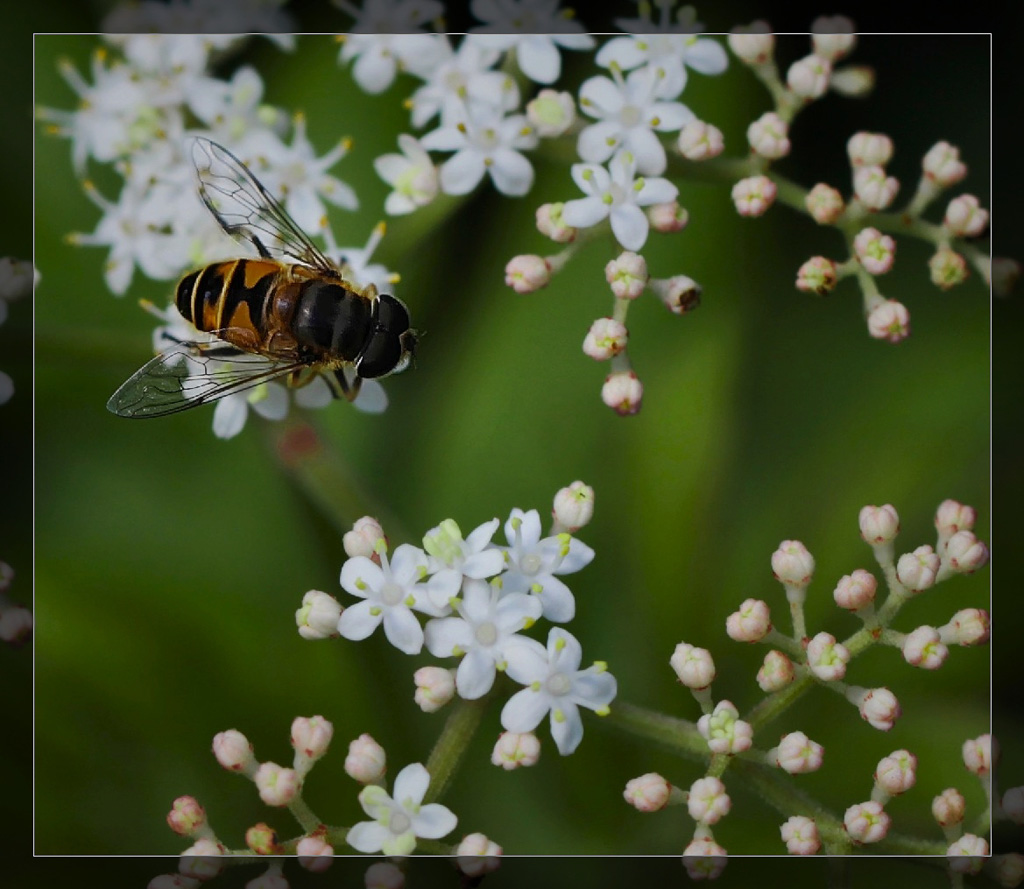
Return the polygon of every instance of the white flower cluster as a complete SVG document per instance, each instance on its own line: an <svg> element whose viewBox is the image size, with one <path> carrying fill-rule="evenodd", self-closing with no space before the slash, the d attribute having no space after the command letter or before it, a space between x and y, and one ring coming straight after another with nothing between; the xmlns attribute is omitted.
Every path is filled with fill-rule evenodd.
<svg viewBox="0 0 1024 889"><path fill-rule="evenodd" d="M55 133L70 138L75 169L84 178L90 162L113 165L124 181L116 201L105 196L86 178L85 192L104 213L93 233L72 235L73 243L109 248L104 277L111 292L122 296L130 287L136 268L149 278L165 281L212 261L254 254L251 246L228 237L199 198L189 149L192 137L201 135L223 145L243 161L303 229L324 238L326 254L341 265L354 284L372 283L391 292L396 276L369 261L383 231L378 227L365 247L339 248L328 225L327 204L353 210L359 205L354 189L328 172L348 151L349 140L340 140L331 150L318 157L306 134L305 119L263 103L264 83L256 69L242 65L227 81L210 73L211 65L245 38L240 36L142 34L106 38L120 52L99 51L92 57L91 82L69 63L61 63L61 73L81 100L75 111L41 108L39 113ZM332 400L327 384L322 379L296 391L272 382L221 399L212 422L216 436L228 438L241 432L250 408L268 419L281 419L288 413L291 392L302 407L322 407ZM205 338L179 316L173 304L157 315L163 323L153 336L158 351L180 341L197 342ZM387 401L379 384L362 390L355 406L373 413L384 409Z"/></svg>
<svg viewBox="0 0 1024 889"><path fill-rule="evenodd" d="M484 23L464 36L456 48L450 36L421 33L377 34L385 22L393 33L442 14L441 4L427 0L367 0L362 10L351 10L356 20L342 50L341 61L352 62L352 75L363 90L376 94L388 88L401 70L423 81L408 99L412 127L423 128L437 117L437 127L419 138L406 133L398 137L402 154L388 154L376 159L377 173L394 188L384 207L391 214L408 213L430 202L439 193L466 195L488 175L498 192L520 197L531 189L535 171L524 153L539 146L540 140L574 133L581 163L573 166L572 177L587 197L565 203L564 223L585 229L608 219L615 236L625 249L638 250L646 240L650 224L642 208L675 200L677 188L661 176L668 164L660 134L677 133L696 116L677 99L687 83L687 67L705 74L720 74L727 66L727 55L718 41L693 36L699 26L684 9L677 24L667 18L673 3L664 3L658 24L644 18L620 23L641 33L609 39L597 52L594 60L612 75L591 77L580 86L578 108L596 122L576 128L577 104L570 93L544 89L523 107L522 85L509 72L512 58L524 79L540 85L555 84L561 73L560 49L591 50L598 44L578 23L560 14L557 0L474 0L470 11ZM429 151L452 153L435 169Z"/></svg>
<svg viewBox="0 0 1024 889"><path fill-rule="evenodd" d="M352 641L367 638L380 626L391 645L408 654L418 654L424 646L436 657L460 657L453 688L462 699L477 700L490 691L500 670L525 687L506 702L501 717L503 728L512 733L532 732L548 713L553 737L561 754L574 752L583 736L580 706L604 714L616 693L616 681L601 662L581 670L582 649L575 637L560 627L550 629L546 646L522 633L542 617L557 624L571 621L575 614L575 597L559 577L580 570L592 561L593 550L566 532L543 538L538 511L513 509L504 527L507 546L491 543L500 523L496 518L478 527L465 538L454 520L446 520L425 535L422 548L403 543L389 556L378 524L363 519L353 533L363 533L363 554L352 555L342 566L340 586L361 601L343 610L324 593L309 593L296 618L306 639L339 634ZM346 550L356 553L346 538Z"/></svg>

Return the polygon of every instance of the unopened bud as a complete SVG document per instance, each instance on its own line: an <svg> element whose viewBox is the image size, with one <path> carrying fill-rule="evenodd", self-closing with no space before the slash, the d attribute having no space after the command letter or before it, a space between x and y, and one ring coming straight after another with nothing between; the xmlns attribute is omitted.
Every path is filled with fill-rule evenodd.
<svg viewBox="0 0 1024 889"><path fill-rule="evenodd" d="M884 168L879 165L870 165L856 168L854 174L854 190L858 198L867 209L874 211L885 209L892 203L899 189L899 183L894 177L886 175Z"/></svg>
<svg viewBox="0 0 1024 889"><path fill-rule="evenodd" d="M867 320L869 332L872 337L892 343L898 343L910 336L910 314L904 305L895 300L888 299L880 302L870 311Z"/></svg>
<svg viewBox="0 0 1024 889"><path fill-rule="evenodd" d="M646 214L652 228L659 233L670 233L682 230L689 222L689 212L676 201L651 205L646 208Z"/></svg>
<svg viewBox="0 0 1024 889"><path fill-rule="evenodd" d="M847 65L834 69L830 83L830 88L841 95L853 98L858 98L866 96L874 89L876 78L875 69L865 65Z"/></svg>
<svg viewBox="0 0 1024 889"><path fill-rule="evenodd" d="M590 357L599 361L607 360L625 349L628 341L628 331L623 323L612 318L600 318L593 323L585 338L583 345L583 352Z"/></svg>
<svg viewBox="0 0 1024 889"><path fill-rule="evenodd" d="M967 173L967 167L960 159L960 153L958 148L945 141L939 141L925 155L922 162L922 166L925 176L941 186L949 186L963 179Z"/></svg>
<svg viewBox="0 0 1024 889"><path fill-rule="evenodd" d="M668 309L676 314L685 314L699 307L702 293L702 289L693 279L683 275L676 275L666 279L651 279L648 286L659 298Z"/></svg>
<svg viewBox="0 0 1024 889"><path fill-rule="evenodd" d="M872 275L884 274L893 268L896 244L893 238L872 227L863 229L855 236L853 244L855 254L863 267Z"/></svg>
<svg viewBox="0 0 1024 889"><path fill-rule="evenodd" d="M643 386L635 372L631 370L615 372L607 377L602 388L602 400L617 413L622 416L632 415L638 413L642 406Z"/></svg>
<svg viewBox="0 0 1024 889"><path fill-rule="evenodd" d="M830 60L814 54L799 60L791 65L787 72L786 81L791 91L796 95L807 100L817 99L825 93L829 86L832 66Z"/></svg>
<svg viewBox="0 0 1024 889"><path fill-rule="evenodd" d="M435 712L440 709L454 697L455 691L455 679L451 670L433 666L427 666L418 669L413 676L416 687L414 698L415 703L425 712Z"/></svg>
<svg viewBox="0 0 1024 889"><path fill-rule="evenodd" d="M505 283L517 293L521 294L532 293L550 284L552 268L549 262L541 256L525 254L513 257L507 264L505 268Z"/></svg>
<svg viewBox="0 0 1024 889"><path fill-rule="evenodd" d="M833 62L852 51L857 42L853 22L845 16L837 15L835 16L821 16L814 20L811 26L811 39L815 54Z"/></svg>
<svg viewBox="0 0 1024 889"><path fill-rule="evenodd" d="M567 243L574 240L578 230L565 222L562 216L564 203L547 203L538 207L535 216L537 229L543 234L557 243Z"/></svg>
<svg viewBox="0 0 1024 889"><path fill-rule="evenodd" d="M364 733L350 743L344 766L346 773L360 783L367 784L376 783L383 778L386 768L386 755L384 749L375 741L371 735Z"/></svg>
<svg viewBox="0 0 1024 889"><path fill-rule="evenodd" d="M499 737L492 752L491 759L492 764L499 766L506 770L532 766L538 761L540 753L540 741L533 733L521 733L503 732Z"/></svg>
<svg viewBox="0 0 1024 889"><path fill-rule="evenodd" d="M748 65L762 65L772 58L775 42L775 38L768 24L763 21L755 21L749 25L736 28L728 35L727 40L729 46L733 53L743 62Z"/></svg>
<svg viewBox="0 0 1024 889"><path fill-rule="evenodd" d="M751 148L756 154L768 159L777 159L785 156L789 153L791 146L788 136L788 124L774 112L767 112L750 124L747 130L747 138Z"/></svg>
<svg viewBox="0 0 1024 889"><path fill-rule="evenodd" d="M343 546L347 555L351 557L361 556L373 559L377 554L378 542L382 539L387 540L378 519L369 516L365 516L358 519L354 524L352 529L343 535Z"/></svg>
<svg viewBox="0 0 1024 889"><path fill-rule="evenodd" d="M861 131L854 134L847 143L847 151L852 167L873 166L883 166L888 163L892 156L893 150L893 144L891 138L884 134Z"/></svg>
<svg viewBox="0 0 1024 889"><path fill-rule="evenodd" d="M821 256L814 256L799 267L796 283L796 287L801 291L823 295L830 293L835 287L838 280L837 267L833 261Z"/></svg>
<svg viewBox="0 0 1024 889"><path fill-rule="evenodd" d="M929 260L930 281L944 291L964 282L970 273L964 256L948 247L941 247Z"/></svg>
<svg viewBox="0 0 1024 889"><path fill-rule="evenodd" d="M580 481L575 481L570 485L559 490L555 496L552 513L555 522L570 533L574 533L589 523L593 517L594 507L594 489Z"/></svg>
<svg viewBox="0 0 1024 889"><path fill-rule="evenodd" d="M624 251L615 259L609 261L605 267L605 276L616 298L625 299L636 299L644 290L649 276L646 262L642 256L631 251Z"/></svg>
<svg viewBox="0 0 1024 889"><path fill-rule="evenodd" d="M677 146L682 156L691 161L702 161L718 156L724 149L724 138L722 132L713 125L697 119L692 119L681 129L677 142Z"/></svg>
<svg viewBox="0 0 1024 889"><path fill-rule="evenodd" d="M988 230L989 213L981 207L978 198L970 194L964 194L950 201L945 214L944 225L952 235L960 237L979 237Z"/></svg>
<svg viewBox="0 0 1024 889"><path fill-rule="evenodd" d="M739 180L732 188L731 196L738 213L743 216L756 217L765 213L775 200L777 189L776 185L767 176L759 175Z"/></svg>
<svg viewBox="0 0 1024 889"><path fill-rule="evenodd" d="M806 198L805 204L812 217L820 224L829 224L836 221L843 212L845 208L842 196L838 190L823 183L818 183L811 189Z"/></svg>
<svg viewBox="0 0 1024 889"><path fill-rule="evenodd" d="M327 593L312 589L303 596L302 605L296 612L296 621L300 635L306 640L317 640L335 637L339 635L337 627L342 611L340 603Z"/></svg>

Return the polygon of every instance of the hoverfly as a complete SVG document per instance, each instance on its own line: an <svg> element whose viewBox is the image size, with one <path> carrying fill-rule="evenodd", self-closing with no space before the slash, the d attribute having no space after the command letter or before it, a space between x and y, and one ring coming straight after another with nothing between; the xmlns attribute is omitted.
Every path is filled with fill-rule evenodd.
<svg viewBox="0 0 1024 889"><path fill-rule="evenodd" d="M301 387L322 374L335 396L354 401L363 380L376 379L407 368L418 341L405 305L392 295L379 293L373 284L360 288L343 277L342 270L318 249L244 163L223 146L198 136L192 150L200 197L225 232L253 246L259 256L212 263L185 276L176 287L176 306L182 317L206 335L201 342L177 341L134 373L107 401L108 409L121 417L146 418L176 413L283 377L291 387Z"/></svg>

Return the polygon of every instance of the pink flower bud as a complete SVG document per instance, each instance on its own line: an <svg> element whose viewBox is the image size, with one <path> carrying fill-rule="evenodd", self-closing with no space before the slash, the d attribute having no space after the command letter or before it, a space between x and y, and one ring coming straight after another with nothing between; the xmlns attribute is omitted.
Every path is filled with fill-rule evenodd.
<svg viewBox="0 0 1024 889"><path fill-rule="evenodd" d="M227 850L213 839L202 838L180 854L178 867L179 871L183 876L206 882L217 876L225 867L222 857Z"/></svg>
<svg viewBox="0 0 1024 889"><path fill-rule="evenodd" d="M887 731L891 729L901 714L901 708L894 694L885 687L865 691L852 689L848 692L848 696L852 697L858 705L860 714L872 727L882 731Z"/></svg>
<svg viewBox="0 0 1024 889"><path fill-rule="evenodd" d="M892 203L899 189L898 180L891 176L887 176L883 167L879 165L870 165L854 169L854 190L857 197L868 210L876 211L884 209Z"/></svg>
<svg viewBox="0 0 1024 889"><path fill-rule="evenodd" d="M874 228L868 227L860 231L854 239L853 246L858 259L863 267L871 274L876 275L886 273L892 268L896 246L894 239Z"/></svg>
<svg viewBox="0 0 1024 889"><path fill-rule="evenodd" d="M608 376L602 388L602 401L622 417L638 413L642 406L643 386L636 374L632 370L615 372Z"/></svg>
<svg viewBox="0 0 1024 889"><path fill-rule="evenodd" d="M679 231L686 227L689 221L688 211L675 201L651 205L646 208L646 214L653 229L660 233L670 233Z"/></svg>
<svg viewBox="0 0 1024 889"><path fill-rule="evenodd" d="M912 787L916 781L917 758L906 749L896 751L879 761L874 776L875 784L891 796L899 795Z"/></svg>
<svg viewBox="0 0 1024 889"><path fill-rule="evenodd" d="M183 836L191 836L200 827L206 823L206 814L203 808L193 796L183 796L174 800L171 811L167 814L167 822L173 831Z"/></svg>
<svg viewBox="0 0 1024 889"><path fill-rule="evenodd" d="M667 805L671 791L671 786L665 778L656 773L649 773L628 781L624 793L625 800L639 811L644 812L658 811Z"/></svg>
<svg viewBox="0 0 1024 889"><path fill-rule="evenodd" d="M782 737L778 746L768 753L768 759L790 774L800 774L809 773L817 770L821 767L823 760L823 747L807 737L805 733L799 731L790 733Z"/></svg>
<svg viewBox="0 0 1024 889"><path fill-rule="evenodd" d="M628 340L628 331L624 324L617 320L607 317L598 319L592 324L584 340L583 347L583 352L590 357L599 361L607 360L625 350Z"/></svg>
<svg viewBox="0 0 1024 889"><path fill-rule="evenodd" d="M343 536L343 546L346 553L350 558L360 556L371 558L377 557L378 564L377 548L381 540L387 542L382 527L376 518L365 516L358 519L354 524L352 529Z"/></svg>
<svg viewBox="0 0 1024 889"><path fill-rule="evenodd" d="M687 805L690 816L696 821L706 824L715 824L731 810L731 800L726 792L724 784L718 777L707 777L696 780L690 787Z"/></svg>
<svg viewBox="0 0 1024 889"><path fill-rule="evenodd" d="M699 307L702 293L702 288L690 277L683 275L676 275L666 279L651 279L648 285L650 290L655 293L667 308L675 314L685 314Z"/></svg>
<svg viewBox="0 0 1024 889"><path fill-rule="evenodd" d="M789 854L798 855L814 855L820 850L821 844L817 826L813 820L805 816L792 816L780 827L781 838L785 843Z"/></svg>
<svg viewBox="0 0 1024 889"><path fill-rule="evenodd" d="M948 788L934 798L931 807L933 816L941 827L947 827L962 823L965 811L965 800L962 794L955 788Z"/></svg>
<svg viewBox="0 0 1024 889"><path fill-rule="evenodd" d="M926 177L941 186L947 187L960 181L966 176L967 168L960 160L960 154L958 148L944 141L939 141L925 155L922 162L922 167Z"/></svg>
<svg viewBox="0 0 1024 889"><path fill-rule="evenodd" d="M738 213L742 216L755 217L763 215L775 200L777 189L775 184L767 176L759 175L739 180L732 188L731 196Z"/></svg>
<svg viewBox="0 0 1024 889"><path fill-rule="evenodd" d="M924 545L917 548L911 553L905 554L899 558L896 568L897 577L901 584L913 593L918 593L930 588L934 585L941 563L939 556L935 553L930 545Z"/></svg>
<svg viewBox="0 0 1024 889"><path fill-rule="evenodd" d="M733 755L748 750L752 744L752 727L749 723L738 718L738 711L730 701L723 700L716 705L712 713L703 715L698 721L698 731L707 740L709 749L712 753Z"/></svg>
<svg viewBox="0 0 1024 889"><path fill-rule="evenodd" d="M570 486L560 489L555 496L552 511L552 516L556 524L570 533L574 533L590 523L593 516L595 494L593 488L580 481L574 481Z"/></svg>
<svg viewBox="0 0 1024 889"><path fill-rule="evenodd" d="M817 99L825 93L828 88L832 71L831 61L818 55L812 54L793 63L787 71L786 80L791 91L796 95L807 100Z"/></svg>
<svg viewBox="0 0 1024 889"><path fill-rule="evenodd" d="M335 852L333 848L321 835L302 837L296 845L296 853L299 865L309 872L316 873L321 873L325 871L331 866Z"/></svg>
<svg viewBox="0 0 1024 889"><path fill-rule="evenodd" d="M986 643L990 636L990 619L987 611L972 608L958 611L946 626L940 630L943 641L952 644L957 644L963 646L972 646Z"/></svg>
<svg viewBox="0 0 1024 889"><path fill-rule="evenodd" d="M874 88L876 77L874 69L865 65L846 65L834 70L830 82L830 86L833 91L841 95L853 98L858 98L868 95Z"/></svg>
<svg viewBox="0 0 1024 889"><path fill-rule="evenodd" d="M714 881L725 868L727 852L725 848L716 843L710 837L698 836L687 845L683 852L683 864L690 879L694 881L701 880Z"/></svg>
<svg viewBox="0 0 1024 889"><path fill-rule="evenodd" d="M844 16L821 16L812 23L811 29L812 33L811 38L815 54L831 61L835 61L851 52L856 44L856 37L853 22Z"/></svg>
<svg viewBox="0 0 1024 889"><path fill-rule="evenodd" d="M771 562L774 577L784 584L799 587L806 587L810 582L813 575L815 564L813 557L800 541L790 540L784 540L772 555Z"/></svg>
<svg viewBox="0 0 1024 889"><path fill-rule="evenodd" d="M508 731L501 733L492 751L491 763L507 770L535 765L539 759L540 751L540 742L534 733L513 733Z"/></svg>
<svg viewBox="0 0 1024 889"><path fill-rule="evenodd" d="M854 134L847 143L847 152L852 166L856 167L871 166L883 166L888 163L892 156L893 150L893 144L891 138L885 134L873 133L861 131Z"/></svg>
<svg viewBox="0 0 1024 889"><path fill-rule="evenodd" d="M370 784L378 782L383 778L386 770L386 754L383 748L367 732L350 742L344 766L346 773L360 784Z"/></svg>
<svg viewBox="0 0 1024 889"><path fill-rule="evenodd" d="M517 293L522 294L531 293L544 287L550 282L552 269L550 263L542 257L537 255L517 255L508 262L505 268L505 283Z"/></svg>
<svg viewBox="0 0 1024 889"><path fill-rule="evenodd" d="M764 64L772 58L775 42L775 37L770 28L764 21L755 21L749 25L737 27L728 35L727 40L730 50L744 63L751 66Z"/></svg>
<svg viewBox="0 0 1024 889"><path fill-rule="evenodd" d="M786 156L790 151L791 145L788 136L788 125L779 115L773 112L767 112L750 124L747 130L747 138L751 148L756 154L768 159L776 159Z"/></svg>
<svg viewBox="0 0 1024 889"><path fill-rule="evenodd" d="M947 541L954 534L961 530L972 530L975 524L977 516L976 510L955 500L947 499L937 509L934 520L935 526L941 538Z"/></svg>
<svg viewBox="0 0 1024 889"><path fill-rule="evenodd" d="M696 119L692 119L684 125L680 131L677 143L678 150L684 158L693 161L701 161L716 157L724 151L724 138L722 132L712 124Z"/></svg>
<svg viewBox="0 0 1024 889"><path fill-rule="evenodd" d="M247 773L255 768L257 764L253 754L253 746L242 733L233 729L216 734L213 743L213 751L220 765L227 770Z"/></svg>
<svg viewBox="0 0 1024 889"><path fill-rule="evenodd" d="M492 872L498 868L499 864L498 858L503 852L502 848L482 833L475 833L465 836L454 851L458 868L464 875L472 880L479 880L486 874Z"/></svg>
<svg viewBox="0 0 1024 889"><path fill-rule="evenodd" d="M301 783L298 773L292 769L282 767L270 761L260 764L254 779L261 799L269 806L284 806L291 802L299 793Z"/></svg>
<svg viewBox="0 0 1024 889"><path fill-rule="evenodd" d="M758 642L772 629L769 606L763 601L750 598L744 601L738 610L729 615L726 622L727 634L736 641L747 642Z"/></svg>
<svg viewBox="0 0 1024 889"><path fill-rule="evenodd" d="M635 299L640 296L646 286L649 277L646 262L642 256L631 251L625 251L615 259L608 262L605 267L605 276L616 298L625 299Z"/></svg>
<svg viewBox="0 0 1024 889"><path fill-rule="evenodd" d="M950 870L955 873L968 874L979 874L989 853L989 846L985 839L969 833L965 833L949 846L946 853Z"/></svg>
<svg viewBox="0 0 1024 889"><path fill-rule="evenodd" d="M836 221L843 212L845 208L842 196L838 190L824 183L817 183L809 192L805 200L805 204L812 217L820 224L829 224Z"/></svg>
<svg viewBox="0 0 1024 889"><path fill-rule="evenodd" d="M795 668L789 657L782 652L773 649L766 655L763 663L757 674L757 683L764 692L771 693L779 690L792 682L795 677Z"/></svg>
<svg viewBox="0 0 1024 889"><path fill-rule="evenodd" d="M549 203L539 206L536 212L536 226L541 233L557 243L567 243L573 241L577 234L577 229L567 224L562 217L563 203Z"/></svg>
<svg viewBox="0 0 1024 889"><path fill-rule="evenodd" d="M272 855L278 853L279 845L276 831L265 823L261 822L250 827L246 830L245 837L246 846L255 853L261 855Z"/></svg>
<svg viewBox="0 0 1024 889"><path fill-rule="evenodd" d="M13 606L0 608L0 641L16 646L23 644L30 638L33 627L33 616L31 610L22 606L17 605Z"/></svg>
<svg viewBox="0 0 1024 889"><path fill-rule="evenodd" d="M835 681L843 678L851 655L848 649L840 643L829 633L822 632L817 634L808 642L806 651L808 667L815 676L823 681Z"/></svg>
<svg viewBox="0 0 1024 889"><path fill-rule="evenodd" d="M303 595L302 606L295 613L299 634L306 640L320 640L339 636L337 626L342 612L341 604L333 597L322 591L312 590Z"/></svg>
<svg viewBox="0 0 1024 889"><path fill-rule="evenodd" d="M870 801L849 807L846 811L844 817L844 827L853 842L860 844L877 842L885 837L891 824L891 818L884 810L880 802Z"/></svg>
<svg viewBox="0 0 1024 889"><path fill-rule="evenodd" d="M978 776L988 775L991 771L993 760L991 735L983 734L977 738L964 742L962 750L964 764L969 771Z"/></svg>
<svg viewBox="0 0 1024 889"><path fill-rule="evenodd" d="M824 295L829 293L835 288L838 278L836 265L833 261L821 256L815 256L808 260L799 268L796 282L796 286L800 291Z"/></svg>
<svg viewBox="0 0 1024 889"><path fill-rule="evenodd" d="M896 344L907 338L910 334L910 314L904 305L894 299L886 299L875 305L868 315L867 322L870 335L874 338Z"/></svg>
<svg viewBox="0 0 1024 889"><path fill-rule="evenodd" d="M293 721L291 729L291 744L297 755L301 753L310 763L319 759L326 753L333 735L333 724L320 715L308 718L299 716Z"/></svg>
<svg viewBox="0 0 1024 889"><path fill-rule="evenodd" d="M833 594L836 604L841 608L855 612L871 604L874 600L877 588L877 580L872 574L862 569L857 569L850 575L846 575L841 578Z"/></svg>
<svg viewBox="0 0 1024 889"><path fill-rule="evenodd" d="M364 878L366 889L402 889L405 885L405 877L403 871L391 862L378 862L373 864L367 869Z"/></svg>
<svg viewBox="0 0 1024 889"><path fill-rule="evenodd" d="M948 656L948 649L941 639L940 632L935 628L928 626L921 626L914 630L905 637L902 646L902 653L906 661L911 665L931 670L938 669Z"/></svg>
<svg viewBox="0 0 1024 889"><path fill-rule="evenodd" d="M708 650L681 642L676 647L669 663L682 684L687 687L696 690L707 688L715 678L716 672L712 656Z"/></svg>
<svg viewBox="0 0 1024 889"><path fill-rule="evenodd" d="M970 194L964 194L950 201L945 214L944 225L951 234L958 237L977 237L985 233L988 229L989 215L987 211L981 208L978 198Z"/></svg>
<svg viewBox="0 0 1024 889"><path fill-rule="evenodd" d="M416 687L414 698L415 703L425 712L435 712L448 703L455 696L455 678L451 670L435 666L428 666L417 669L413 676Z"/></svg>
<svg viewBox="0 0 1024 889"><path fill-rule="evenodd" d="M948 247L942 247L931 256L928 263L931 283L943 290L947 290L964 282L969 275L969 269L964 256Z"/></svg>
<svg viewBox="0 0 1024 889"><path fill-rule="evenodd" d="M890 542L896 537L900 529L900 524L897 512L890 503L880 507L874 506L864 506L859 513L859 523L861 536L868 543L874 545Z"/></svg>

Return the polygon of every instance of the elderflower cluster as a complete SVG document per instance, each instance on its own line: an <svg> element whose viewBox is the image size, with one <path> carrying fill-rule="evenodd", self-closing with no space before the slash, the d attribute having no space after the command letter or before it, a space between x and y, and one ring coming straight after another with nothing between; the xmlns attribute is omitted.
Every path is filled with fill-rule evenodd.
<svg viewBox="0 0 1024 889"><path fill-rule="evenodd" d="M296 614L300 634L309 640L339 635L350 640L366 639L380 627L388 641L405 654L416 655L425 647L437 658L460 658L454 673L443 668L424 668L416 672L416 700L425 711L436 711L456 694L464 700L477 700L490 693L500 671L524 687L507 700L500 715L503 728L514 735L530 734L547 715L559 753L570 755L583 739L580 707L605 715L616 692L616 681L602 661L581 669L582 649L577 639L559 625L549 630L545 644L523 633L542 618L556 624L570 623L576 612L575 596L560 577L580 571L594 558L594 551L565 530L543 537L538 511L513 509L504 524L505 545L491 541L501 522L496 517L464 536L458 524L449 518L423 536L422 547L402 543L390 553L383 531L373 518L362 518L344 540L349 558L341 568L340 586L359 601L344 608L326 592L310 591ZM578 506L593 503L591 490L578 483L556 496L554 512L556 527L579 528L590 518ZM496 761L503 765L536 755L520 754L520 742L505 737L496 749Z"/></svg>
<svg viewBox="0 0 1024 889"><path fill-rule="evenodd" d="M349 152L350 140L343 138L319 156L307 136L305 118L263 102L264 80L254 68L244 64L226 80L216 74L215 64L247 38L231 35L134 34L106 38L111 47L96 51L87 77L65 61L59 71L80 101L75 111L42 107L37 112L51 133L70 139L73 164L87 195L103 214L93 233L69 235L74 244L108 249L104 277L110 290L119 297L128 291L136 271L152 279L166 282L213 261L256 254L250 241L230 239L198 196L192 149L194 137L202 136L224 147L246 165L304 232L323 238L323 251L356 286L374 285L391 293L398 277L370 259L385 230L380 224L362 247L339 246L328 223L328 205L354 211L359 205L354 188L329 172ZM229 439L241 431L251 410L269 420L284 419L292 401L305 408L326 406L334 396L319 376L309 386L293 390L272 381L225 396L214 410L213 427L216 436ZM202 363L188 361L188 351L174 346L210 340L182 319L172 301L165 310L148 309L162 322L153 335L156 352L171 350L170 362L183 362L189 377L204 372ZM91 164L111 165L122 180L116 200L104 195L88 177ZM375 381L355 400L356 407L371 412L383 411L388 401ZM224 365L219 372L256 371L252 365L270 366L265 359L247 355L244 367ZM150 4L143 4L139 15L156 15ZM293 37L277 40L286 49L293 47Z"/></svg>
<svg viewBox="0 0 1024 889"><path fill-rule="evenodd" d="M894 542L899 530L899 517L892 505L863 507L859 519L861 537L871 546L889 593L876 605L879 581L863 568L841 578L833 593L836 604L861 620L863 628L842 641L823 631L810 637L805 626L804 602L815 571L815 559L801 542L785 540L771 556L772 574L784 587L793 627L791 636L776 628L767 602L748 598L726 621L727 634L736 641L772 645L755 680L768 698L753 710L751 717L771 701L770 696L789 688L796 696L817 685L832 691L857 709L862 719L877 730L890 731L901 714L900 702L888 688L864 688L843 682L852 659L877 643L899 649L908 663L926 669L938 669L948 654L948 645L975 646L989 641L988 612L975 608L960 609L941 627L922 626L906 634L891 626L907 601L954 575L974 573L988 561L988 548L974 535L975 509L948 499L935 511L936 544L921 546L896 558ZM669 661L680 683L689 689L704 714L690 730L695 745L698 737L705 745L709 771L684 793L655 773L631 780L625 791L626 801L644 813L685 802L696 825L692 845L696 850L714 847L715 852L687 851L684 855L724 856L726 851L715 843L712 826L730 811L731 803L723 778L723 764L736 755L795 776L817 771L826 765L825 747L798 730L785 732L774 746L756 748L752 718L743 719L738 708L728 700L715 700L711 687L717 673L710 651L681 641ZM886 837L892 821L884 805L915 784L918 759L911 751L900 749L883 758L876 767L871 799L848 807L841 819L848 842L857 845L876 843ZM815 819L793 814L780 829L789 854L816 854L823 844ZM964 763L976 774L987 775L992 765L987 736L964 745ZM953 843L948 855L978 855L977 845L966 844L959 852ZM1006 797L1011 811L1016 808L1016 789ZM833 837L830 853L844 851ZM947 835L947 845L960 837Z"/></svg>

